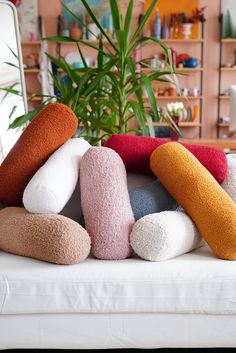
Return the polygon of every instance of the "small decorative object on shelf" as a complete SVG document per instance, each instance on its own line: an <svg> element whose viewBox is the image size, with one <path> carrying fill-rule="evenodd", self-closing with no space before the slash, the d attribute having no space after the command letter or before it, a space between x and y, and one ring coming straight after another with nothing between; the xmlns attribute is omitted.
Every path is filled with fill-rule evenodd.
<svg viewBox="0 0 236 353"><path fill-rule="evenodd" d="M170 37L170 33L169 28L167 22L167 16L164 16L163 19L163 23L161 33L161 38L164 39L169 39Z"/></svg>
<svg viewBox="0 0 236 353"><path fill-rule="evenodd" d="M191 34L191 31L193 23L187 22L189 23L183 23L181 24L182 30L182 32L184 39L189 39Z"/></svg>
<svg viewBox="0 0 236 353"><path fill-rule="evenodd" d="M167 110L177 127L179 126L180 119L180 115L182 114L184 107L183 103L181 102L173 102L175 103L171 103L167 104ZM178 132L177 134L176 130L171 129L170 134L171 141L172 140L177 141L179 137Z"/></svg>
<svg viewBox="0 0 236 353"><path fill-rule="evenodd" d="M190 39L192 32L192 27L194 23L200 22L202 23L206 21L204 14L205 7L201 7L203 8L193 10L192 12L192 16L189 16L185 13L180 13L179 16L179 20L181 24L182 33L185 40L186 38L186 40Z"/></svg>
<svg viewBox="0 0 236 353"><path fill-rule="evenodd" d="M222 38L234 38L234 30L232 21L231 14L229 9L227 9L227 11L225 15L223 17L222 35Z"/></svg>
<svg viewBox="0 0 236 353"><path fill-rule="evenodd" d="M80 27L79 27L77 22L74 22L74 24L70 30L70 36L71 38L76 40L81 39L82 35L82 31Z"/></svg>
<svg viewBox="0 0 236 353"><path fill-rule="evenodd" d="M161 22L158 9L156 11L154 22L154 32L153 34L155 38L160 39L161 37Z"/></svg>
<svg viewBox="0 0 236 353"><path fill-rule="evenodd" d="M174 14L174 22L173 33L173 37L174 39L178 39L179 37L179 23L177 14Z"/></svg>

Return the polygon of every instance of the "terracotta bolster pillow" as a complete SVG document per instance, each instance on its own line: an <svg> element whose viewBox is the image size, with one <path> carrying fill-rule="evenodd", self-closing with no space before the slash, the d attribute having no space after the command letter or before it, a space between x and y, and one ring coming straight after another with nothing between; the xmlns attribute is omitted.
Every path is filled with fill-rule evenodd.
<svg viewBox="0 0 236 353"><path fill-rule="evenodd" d="M236 260L236 205L230 197L216 181L212 176L188 150L179 144L173 142L161 146L154 151L151 156L151 168L154 173L160 180L170 193L179 203L190 216L195 223L200 233L212 249L217 256L223 259Z"/></svg>
<svg viewBox="0 0 236 353"><path fill-rule="evenodd" d="M26 186L38 169L43 165L53 152L59 148L64 143L75 133L78 125L78 121L72 110L66 106L60 103L55 103L47 105L43 110L41 110L24 131L3 162L0 168L0 201L7 205L21 205L23 193Z"/></svg>
<svg viewBox="0 0 236 353"><path fill-rule="evenodd" d="M120 155L125 165L127 172L141 174L151 174L150 163L150 155L157 147L165 143L169 142L169 140L149 137L145 136L119 135L114 134L108 139L105 146L113 149ZM208 170L215 178L218 182L222 182L225 177L227 169L227 161L224 152L216 148L211 147L187 144L183 144Z"/></svg>
<svg viewBox="0 0 236 353"><path fill-rule="evenodd" d="M89 255L90 247L90 238L87 232L77 223L70 219L60 215L29 214L24 208L9 207L0 211L0 249L4 251L18 255L25 256L57 264L75 264L81 262Z"/></svg>

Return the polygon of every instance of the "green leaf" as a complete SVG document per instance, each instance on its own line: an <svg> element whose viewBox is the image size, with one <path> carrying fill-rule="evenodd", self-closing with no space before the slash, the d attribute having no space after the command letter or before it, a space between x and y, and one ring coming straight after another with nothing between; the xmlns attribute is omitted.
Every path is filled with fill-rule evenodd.
<svg viewBox="0 0 236 353"><path fill-rule="evenodd" d="M142 134L143 135L147 135L147 131L144 119L143 113L138 103L134 101L130 101L129 104L133 111L136 119L140 127Z"/></svg>
<svg viewBox="0 0 236 353"><path fill-rule="evenodd" d="M111 13L112 15L113 25L115 30L121 30L122 28L121 21L121 17L119 8L117 2L117 0L109 0L110 4Z"/></svg>
<svg viewBox="0 0 236 353"><path fill-rule="evenodd" d="M77 45L77 47L81 57L83 64L85 68L88 68L88 66L85 58L78 42L76 43Z"/></svg>
<svg viewBox="0 0 236 353"><path fill-rule="evenodd" d="M117 51L117 49L115 45L111 39L107 34L101 25L99 21L94 14L90 7L86 1L87 0L81 0L81 1L89 14L91 18L96 25L104 36L108 41L114 50Z"/></svg>
<svg viewBox="0 0 236 353"><path fill-rule="evenodd" d="M8 93L10 93L18 96L22 96L22 92L18 90L15 90L11 88L0 88L0 90L5 91Z"/></svg>
<svg viewBox="0 0 236 353"><path fill-rule="evenodd" d="M154 113L155 118L157 119L159 116L157 106L156 99L154 95L153 89L149 77L144 74L142 74L142 82L147 92L148 97L150 102L150 104Z"/></svg>
<svg viewBox="0 0 236 353"><path fill-rule="evenodd" d="M155 137L155 130L154 130L152 117L148 114L147 113L146 118L147 123L149 130L149 132L151 137Z"/></svg>
<svg viewBox="0 0 236 353"><path fill-rule="evenodd" d="M7 45L8 48L14 57L18 60L18 55L10 48L11 47Z"/></svg>
<svg viewBox="0 0 236 353"><path fill-rule="evenodd" d="M182 132L176 124L169 114L170 113L166 113L166 115L165 119L172 129L176 131L181 138L183 137L183 133Z"/></svg>
<svg viewBox="0 0 236 353"><path fill-rule="evenodd" d="M131 44L133 44L140 34L142 30L150 16L157 3L158 0L153 0L151 4L147 10L142 20L134 34L131 40Z"/></svg>
<svg viewBox="0 0 236 353"><path fill-rule="evenodd" d="M14 129L20 127L26 123L27 122L31 120L32 120L33 117L37 114L39 110L37 108L36 110L30 111L30 112L26 114L16 118L10 125L9 123L9 128L12 129Z"/></svg>
<svg viewBox="0 0 236 353"><path fill-rule="evenodd" d="M124 31L122 30L117 30L115 31L117 39L119 46L119 50L121 54L122 57L124 57L123 52L124 54L125 46L125 42Z"/></svg>
<svg viewBox="0 0 236 353"><path fill-rule="evenodd" d="M19 66L16 65L10 62L4 62L6 65L11 66L15 68L20 69Z"/></svg>
<svg viewBox="0 0 236 353"><path fill-rule="evenodd" d="M131 25L132 21L133 7L133 0L130 0L129 3L126 14L125 18L124 27L124 35L126 49L128 46L128 42L130 34Z"/></svg>

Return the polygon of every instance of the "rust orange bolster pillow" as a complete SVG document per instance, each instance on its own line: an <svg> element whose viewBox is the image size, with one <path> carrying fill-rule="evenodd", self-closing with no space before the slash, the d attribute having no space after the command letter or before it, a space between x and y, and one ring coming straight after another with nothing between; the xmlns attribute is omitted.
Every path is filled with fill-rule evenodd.
<svg viewBox="0 0 236 353"><path fill-rule="evenodd" d="M236 260L236 205L233 201L207 170L201 164L187 149L178 143L171 142L163 145L156 149L152 154L150 158L150 163L152 171L160 180L170 193L185 210L190 216L195 223L200 233L217 256L223 259Z"/></svg>
<svg viewBox="0 0 236 353"><path fill-rule="evenodd" d="M75 264L81 262L89 255L91 242L87 231L74 221L66 217L60 215L30 214L24 208L10 207L0 211L0 249L4 251L18 255L25 256L48 262L59 264Z"/></svg>
<svg viewBox="0 0 236 353"><path fill-rule="evenodd" d="M114 134L106 142L105 146L113 149L120 155L125 165L127 172L141 174L151 174L150 165L150 155L157 147L165 143L169 142L169 140L144 136L118 135ZM183 144L208 170L215 178L219 183L223 181L226 175L227 169L227 162L225 154L219 149L211 147L187 144Z"/></svg>
<svg viewBox="0 0 236 353"><path fill-rule="evenodd" d="M27 127L9 153L3 162L0 168L0 201L7 205L20 205L22 201L23 192L26 186L35 173L46 161L52 153L56 150L71 137L72 137L76 130L78 125L78 121L72 110L66 106L60 103L54 103L48 105L42 110L37 115Z"/></svg>

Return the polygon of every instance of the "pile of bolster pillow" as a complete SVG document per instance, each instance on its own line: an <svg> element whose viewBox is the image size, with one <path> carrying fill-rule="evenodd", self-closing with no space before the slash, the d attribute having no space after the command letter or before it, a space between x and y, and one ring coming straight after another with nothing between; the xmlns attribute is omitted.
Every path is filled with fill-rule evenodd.
<svg viewBox="0 0 236 353"><path fill-rule="evenodd" d="M46 106L30 123L5 159L0 167L0 202L5 206L0 212L0 250L57 264L76 264L87 258L90 254L98 259L113 260L125 259L136 253L140 258L151 261L163 261L191 251L201 246L205 241L220 259L236 260L236 155L225 155L222 151L211 147L187 145L156 138L125 135L112 135L103 147L93 147L82 138L72 138L75 134L79 123L72 110L60 103L54 103Z"/></svg>

